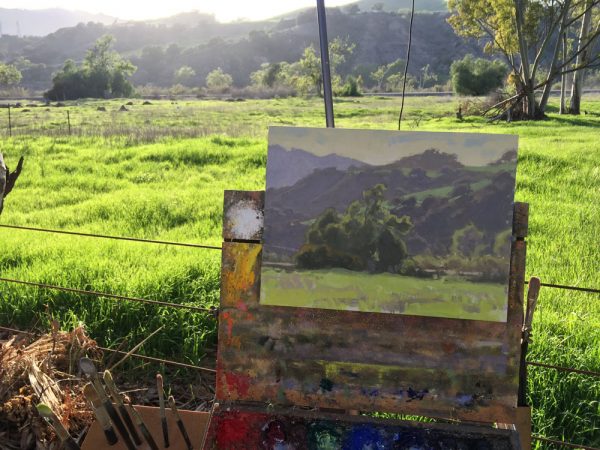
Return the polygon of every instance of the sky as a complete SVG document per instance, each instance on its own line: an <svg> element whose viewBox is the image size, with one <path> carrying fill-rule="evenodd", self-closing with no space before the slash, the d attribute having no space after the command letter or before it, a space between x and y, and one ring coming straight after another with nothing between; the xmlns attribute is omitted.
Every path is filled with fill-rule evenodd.
<svg viewBox="0 0 600 450"><path fill-rule="evenodd" d="M154 0L90 0L86 1L76 0L2 0L0 5L4 8L36 9L59 8L105 14L127 20L139 20L160 18L194 10L215 14L219 21L230 21L240 19L247 19L256 20L268 18L297 9L316 5L316 0L175 0L171 0L159 2ZM352 3L352 0L326 0L326 6L337 6Z"/></svg>
<svg viewBox="0 0 600 450"><path fill-rule="evenodd" d="M518 149L517 136L497 134L454 133L432 132L411 132L339 129L288 127L271 127L269 131L269 145L277 144L289 150L294 148L304 150L319 156L324 156L332 153L365 162L372 165L383 165L391 163L404 157L419 154L428 149L437 149L443 152L458 155L458 161L467 166L482 166L498 160L506 151Z"/></svg>

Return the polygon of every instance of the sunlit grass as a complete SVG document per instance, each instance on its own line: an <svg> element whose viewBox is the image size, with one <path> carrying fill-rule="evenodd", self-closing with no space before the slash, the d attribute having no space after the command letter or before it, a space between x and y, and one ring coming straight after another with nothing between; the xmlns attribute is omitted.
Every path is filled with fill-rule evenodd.
<svg viewBox="0 0 600 450"><path fill-rule="evenodd" d="M128 112L116 113L123 101L85 102L80 106L70 105L73 136L66 136L66 108L31 108L30 112L13 111L15 138L7 139L6 117L0 116L0 149L11 166L22 153L27 157L24 173L13 193L8 197L1 221L6 223L183 242L220 244L223 189L264 190L267 127L271 124L324 126L323 104L317 99L285 99L236 102L206 101L172 103L164 100L145 107L137 100ZM589 113L580 117L561 117L552 113L548 120L532 123L490 124L480 118L454 119L457 100L449 98L408 98L402 130L509 133L521 136L516 200L530 203L527 274L539 276L546 282L600 288L600 100L587 100L582 108ZM220 252L63 236L0 229L0 276L200 306L218 305ZM197 364L216 341L215 320L209 315L126 302L103 300L0 283L0 325L45 327L51 315L66 329L82 321L101 344L114 347L126 337L130 347L163 324L166 328L139 351ZM543 288L534 323L534 341L530 348L530 360L600 372L600 295ZM581 444L600 447L600 378L530 367L530 391L536 433ZM397 129L399 99L362 98L336 101L336 126L350 128ZM105 106L109 112L97 112L97 106Z"/></svg>

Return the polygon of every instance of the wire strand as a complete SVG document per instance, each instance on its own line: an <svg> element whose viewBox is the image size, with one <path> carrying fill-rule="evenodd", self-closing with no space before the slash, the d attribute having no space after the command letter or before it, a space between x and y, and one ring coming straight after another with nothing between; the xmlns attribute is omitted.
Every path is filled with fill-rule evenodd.
<svg viewBox="0 0 600 450"><path fill-rule="evenodd" d="M563 367L544 363L527 361L527 365L533 366L552 369L563 372L574 373L592 376L600 377L600 372L590 371L572 368Z"/></svg>
<svg viewBox="0 0 600 450"><path fill-rule="evenodd" d="M103 297L118 300L150 304L158 306L170 307L180 309L185 309L200 312L206 312L215 313L219 308L206 308L180 304L134 297L130 297L107 293L70 288L42 283L27 281L6 278L0 277L0 282L10 283L35 287L46 289L92 296L97 297Z"/></svg>
<svg viewBox="0 0 600 450"><path fill-rule="evenodd" d="M532 439L537 441L544 442L560 446L585 450L600 450L600 449L583 445L574 444L547 438L535 435L532 435Z"/></svg>
<svg viewBox="0 0 600 450"><path fill-rule="evenodd" d="M412 41L412 36L413 24L415 12L415 0L412 0L412 4L410 21L409 28L409 36L406 61L404 73L402 93L401 104L398 126L398 130L400 130L402 122L404 108L406 87L407 82L408 68L410 60Z"/></svg>
<svg viewBox="0 0 600 450"><path fill-rule="evenodd" d="M127 241L147 243L195 248L217 250L222 250L222 247L203 244L184 243L178 242L157 240L153 240L138 238L114 236L88 233L68 231L51 229L30 227L13 225L0 224L0 228L22 230L67 235L96 238Z"/></svg>

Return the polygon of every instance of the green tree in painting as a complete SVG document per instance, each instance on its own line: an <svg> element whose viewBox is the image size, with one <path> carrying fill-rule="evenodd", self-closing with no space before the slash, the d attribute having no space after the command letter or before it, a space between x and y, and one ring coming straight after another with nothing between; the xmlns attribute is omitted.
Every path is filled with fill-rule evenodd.
<svg viewBox="0 0 600 450"><path fill-rule="evenodd" d="M308 230L305 243L295 257L299 268L316 269L338 267L356 271L387 272L397 273L407 256L406 246L402 238L413 226L408 216L398 217L390 212L384 202L385 185L379 184L363 192L363 199L352 202L342 215L333 208L326 209L315 221Z"/></svg>

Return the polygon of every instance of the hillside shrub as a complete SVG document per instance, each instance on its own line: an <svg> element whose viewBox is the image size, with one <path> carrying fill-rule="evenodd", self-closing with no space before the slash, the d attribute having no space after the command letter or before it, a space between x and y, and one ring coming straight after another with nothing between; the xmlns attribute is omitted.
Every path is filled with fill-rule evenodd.
<svg viewBox="0 0 600 450"><path fill-rule="evenodd" d="M461 59L452 63L450 71L454 92L460 95L480 96L489 94L493 90L501 87L508 72L507 66L499 60L492 61L481 58L475 58L470 54Z"/></svg>

